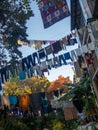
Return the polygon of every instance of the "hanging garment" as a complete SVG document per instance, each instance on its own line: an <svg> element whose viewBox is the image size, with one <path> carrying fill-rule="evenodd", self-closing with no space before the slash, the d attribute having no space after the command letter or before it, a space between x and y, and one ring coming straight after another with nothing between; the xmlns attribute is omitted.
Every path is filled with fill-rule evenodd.
<svg viewBox="0 0 98 130"><path fill-rule="evenodd" d="M70 15L66 0L62 0L60 1L47 1L49 2L45 1L40 1L36 2L38 3L38 5L41 15L43 22L44 28L47 28L59 21L64 18L69 16Z"/></svg>
<svg viewBox="0 0 98 130"><path fill-rule="evenodd" d="M47 58L46 54L45 53L44 49L42 49L38 51L39 59Z"/></svg>
<svg viewBox="0 0 98 130"><path fill-rule="evenodd" d="M33 59L34 65L32 66L34 66L38 63L40 63L40 60L38 56L37 52L36 52L31 55L33 55Z"/></svg>
<svg viewBox="0 0 98 130"><path fill-rule="evenodd" d="M17 96L15 95L9 95L10 104L13 105L17 104L18 102Z"/></svg>
<svg viewBox="0 0 98 130"><path fill-rule="evenodd" d="M59 65L62 66L63 64L66 65L67 65L66 61L64 57L64 55L59 55L58 57L59 61ZM62 62L63 62L64 63L62 63Z"/></svg>
<svg viewBox="0 0 98 130"><path fill-rule="evenodd" d="M30 106L32 107L33 111L36 111L41 110L41 97L40 93L34 93L36 94L31 94L29 95L30 99Z"/></svg>
<svg viewBox="0 0 98 130"><path fill-rule="evenodd" d="M26 79L26 75L25 71L22 70L22 68L20 68L19 79L21 80L25 80Z"/></svg>
<svg viewBox="0 0 98 130"><path fill-rule="evenodd" d="M28 45L30 46L28 47L31 47L37 50L41 49L43 44L44 44L43 41L37 40L30 40Z"/></svg>
<svg viewBox="0 0 98 130"><path fill-rule="evenodd" d="M64 52L64 56L65 60L71 60L72 62L72 59L69 52L65 53Z"/></svg>
<svg viewBox="0 0 98 130"><path fill-rule="evenodd" d="M55 68L58 67L59 67L59 61L58 57L54 57L53 59L53 63Z"/></svg>
<svg viewBox="0 0 98 130"><path fill-rule="evenodd" d="M29 70L29 65L27 59L28 58L23 58L22 61L22 67L23 71L26 70L27 67Z"/></svg>
<svg viewBox="0 0 98 130"><path fill-rule="evenodd" d="M49 75L48 66L46 62L47 61L43 61L42 63L41 61L40 68L42 72L42 75L44 75L44 72L48 72Z"/></svg>
<svg viewBox="0 0 98 130"><path fill-rule="evenodd" d="M85 58L87 63L87 65L91 65L92 64L92 60L91 57L87 54L85 54Z"/></svg>
<svg viewBox="0 0 98 130"><path fill-rule="evenodd" d="M68 41L68 45L75 45L77 42L76 38L72 39L69 39Z"/></svg>
<svg viewBox="0 0 98 130"><path fill-rule="evenodd" d="M4 105L10 107L10 101L8 96L6 96L2 95L1 98L1 102L3 107Z"/></svg>
<svg viewBox="0 0 98 130"><path fill-rule="evenodd" d="M28 55L30 56L27 56L27 60L29 68L30 68L35 65L33 60L32 55Z"/></svg>
<svg viewBox="0 0 98 130"><path fill-rule="evenodd" d="M28 110L30 104L30 100L29 95L19 95L18 97L19 105L24 111Z"/></svg>
<svg viewBox="0 0 98 130"><path fill-rule="evenodd" d="M50 69L54 67L52 59L50 59L46 61L48 66L48 69Z"/></svg>
<svg viewBox="0 0 98 130"><path fill-rule="evenodd" d="M62 49L60 41L58 41L56 42L51 45L53 49L53 53L56 54L60 51L62 50Z"/></svg>
<svg viewBox="0 0 98 130"><path fill-rule="evenodd" d="M42 75L42 71L41 70L40 65L36 64L37 65L33 67L34 74L37 76L38 75Z"/></svg>
<svg viewBox="0 0 98 130"><path fill-rule="evenodd" d="M52 50L51 45L50 45L46 47L45 46L45 50L47 55L52 54L53 51Z"/></svg>

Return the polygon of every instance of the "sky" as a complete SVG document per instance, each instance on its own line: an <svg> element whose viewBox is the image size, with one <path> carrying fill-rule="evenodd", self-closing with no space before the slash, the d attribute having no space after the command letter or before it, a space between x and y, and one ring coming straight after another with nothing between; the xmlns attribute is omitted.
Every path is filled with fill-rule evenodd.
<svg viewBox="0 0 98 130"><path fill-rule="evenodd" d="M28 40L59 40L71 33L70 28L70 16L61 20L53 25L45 29L44 28L40 13L40 11L39 11L35 1L34 0L31 4L32 10L33 8L34 16L35 17L31 17L29 21L28 19L26 26L28 27L27 32L28 36ZM61 75L65 77L69 76L72 81L73 81L73 66L69 65L64 65L60 67L59 68L50 70L50 74L45 73L45 76L50 80L48 81L53 81L57 79L59 75L60 76ZM33 53L35 51L34 49L27 46L23 46L23 47L19 49L21 50L23 54L23 57L29 56L28 55ZM69 52L75 48L77 48L77 46L76 44L73 48L73 46L67 47L67 51ZM67 0L67 4L68 4L70 10L70 0ZM63 53L65 52L59 52L59 54L58 55Z"/></svg>

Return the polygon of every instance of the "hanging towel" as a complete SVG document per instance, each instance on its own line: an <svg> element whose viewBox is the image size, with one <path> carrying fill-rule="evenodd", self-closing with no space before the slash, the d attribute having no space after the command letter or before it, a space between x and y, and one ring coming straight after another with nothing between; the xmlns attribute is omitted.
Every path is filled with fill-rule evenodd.
<svg viewBox="0 0 98 130"><path fill-rule="evenodd" d="M42 59L46 57L46 55L44 49L42 49L38 51L39 57L39 59Z"/></svg>
<svg viewBox="0 0 98 130"><path fill-rule="evenodd" d="M64 54L65 60L69 60L69 58L72 62L72 59L69 52L65 53Z"/></svg>
<svg viewBox="0 0 98 130"><path fill-rule="evenodd" d="M22 68L20 68L19 77L20 80L25 80L26 79L26 75L25 71L22 70Z"/></svg>
<svg viewBox="0 0 98 130"><path fill-rule="evenodd" d="M61 43L60 45L60 41L59 41L55 42L55 43L51 45L53 49L53 53L56 54L60 51L62 50Z"/></svg>
<svg viewBox="0 0 98 130"><path fill-rule="evenodd" d="M12 105L17 104L18 100L16 95L11 95L9 96L10 104L14 104Z"/></svg>

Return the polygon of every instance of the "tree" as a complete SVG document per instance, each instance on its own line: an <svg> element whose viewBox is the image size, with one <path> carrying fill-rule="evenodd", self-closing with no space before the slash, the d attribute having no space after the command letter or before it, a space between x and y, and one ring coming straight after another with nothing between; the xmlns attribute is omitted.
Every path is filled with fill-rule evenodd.
<svg viewBox="0 0 98 130"><path fill-rule="evenodd" d="M12 0L14 1L8 0L1 0L0 3L0 37L2 41L2 43L4 47L5 48L6 48L9 53L9 55L11 59L11 63L15 63L18 59L20 57L22 57L22 53L18 50L19 45L17 43L18 39L20 39L24 41L27 41L27 37L26 30L27 29L26 24L27 20L32 16L33 16L33 13L30 6L30 1L28 0Z"/></svg>
<svg viewBox="0 0 98 130"><path fill-rule="evenodd" d="M48 91L59 90L63 88L64 90L68 91L69 87L68 89L67 85L64 85L64 83L71 83L71 79L70 81L69 77L66 77L66 78L62 76L59 76L58 79L50 83L50 85L48 89Z"/></svg>

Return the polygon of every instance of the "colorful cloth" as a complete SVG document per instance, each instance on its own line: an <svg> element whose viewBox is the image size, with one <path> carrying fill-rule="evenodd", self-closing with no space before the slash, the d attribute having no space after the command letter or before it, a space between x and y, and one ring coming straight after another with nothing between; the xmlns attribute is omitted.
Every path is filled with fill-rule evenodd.
<svg viewBox="0 0 98 130"><path fill-rule="evenodd" d="M40 11L44 26L44 28L47 28L52 25L66 17L68 17L70 15L67 3L66 4L66 0L41 0L38 2L38 6Z"/></svg>

